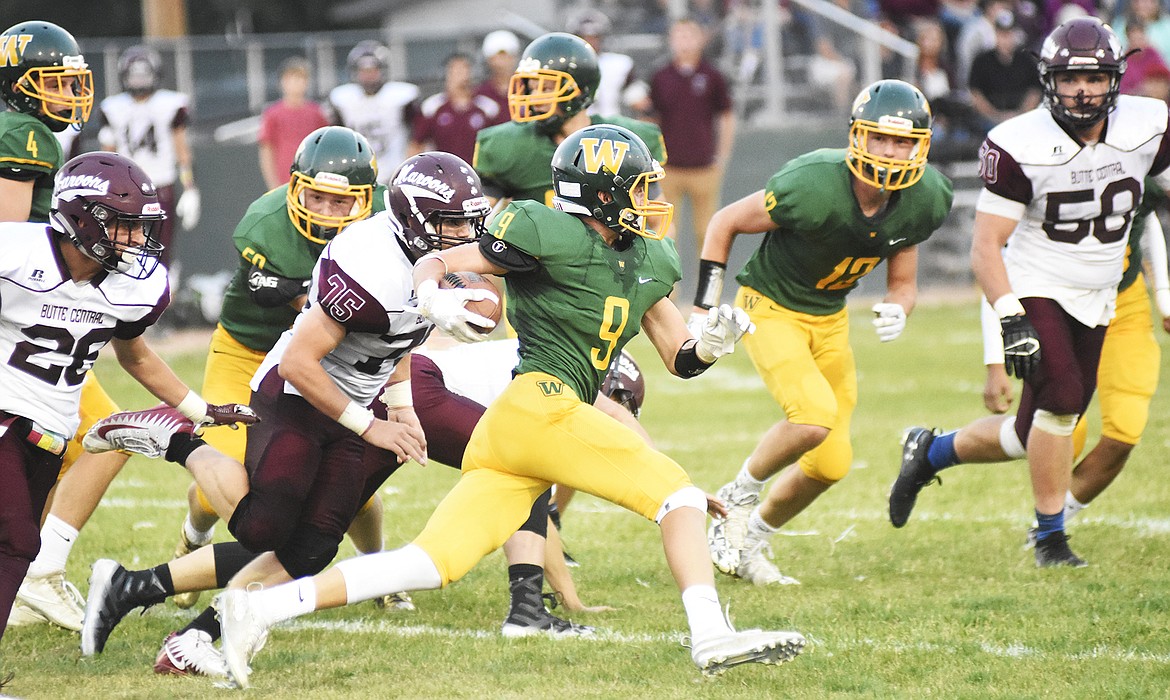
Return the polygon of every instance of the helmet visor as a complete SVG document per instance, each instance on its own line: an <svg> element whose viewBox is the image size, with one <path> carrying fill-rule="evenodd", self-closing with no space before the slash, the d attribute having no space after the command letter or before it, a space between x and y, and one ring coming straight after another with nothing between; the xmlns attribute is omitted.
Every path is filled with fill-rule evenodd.
<svg viewBox="0 0 1170 700"><path fill-rule="evenodd" d="M931 140L931 130L927 128L913 128L909 125L892 124L893 117L882 117L892 123L882 123L858 119L851 125L847 163L853 174L866 183L883 190L895 190L907 188L918 182L924 174ZM870 137L875 134L911 139L915 141L908 158L904 159L877 155L869 151Z"/></svg>
<svg viewBox="0 0 1170 700"><path fill-rule="evenodd" d="M69 124L81 126L89 119L94 101L94 90L93 75L80 56L66 57L64 66L38 67L30 68L15 86L16 90L41 102L43 112L47 118Z"/></svg>
<svg viewBox="0 0 1170 700"><path fill-rule="evenodd" d="M556 105L569 101L581 95L581 91L572 77L566 72L540 68L526 70L522 68L512 75L509 87L508 100L510 116L512 120L520 123L538 121L550 118L556 113Z"/></svg>
<svg viewBox="0 0 1170 700"><path fill-rule="evenodd" d="M313 178L299 172L293 172L287 194L287 205L290 218L299 232L314 243L325 244L351 223L365 218L371 213L373 190L373 185L350 185L347 178L330 173L321 173ZM353 203L348 213L337 215L312 211L306 204L306 195L309 190L327 194L354 197Z"/></svg>

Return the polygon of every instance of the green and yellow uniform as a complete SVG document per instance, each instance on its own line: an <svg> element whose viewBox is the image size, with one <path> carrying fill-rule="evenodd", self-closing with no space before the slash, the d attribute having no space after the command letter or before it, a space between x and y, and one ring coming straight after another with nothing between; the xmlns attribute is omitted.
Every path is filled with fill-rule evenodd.
<svg viewBox="0 0 1170 700"><path fill-rule="evenodd" d="M534 500L555 482L588 492L654 520L666 497L691 483L677 463L651 448L635 433L592 406L609 362L638 331L645 312L668 295L681 276L678 257L672 241L634 237L627 248L616 250L577 217L531 202L513 202L492 222L491 235L539 262L535 270L508 273L508 316L518 333L520 362L514 379L480 419L466 449L460 482L442 502L416 541L435 562L445 585L466 573L478 560L501 545L523 523Z"/></svg>
<svg viewBox="0 0 1170 700"><path fill-rule="evenodd" d="M13 111L1 111L0 116L0 175L7 179L33 181L33 196L29 221L48 222L55 173L65 163L60 143L50 129L38 119L25 113Z"/></svg>
<svg viewBox="0 0 1170 700"><path fill-rule="evenodd" d="M758 330L742 340L757 370L790 422L831 428L827 440L801 457L800 466L807 476L830 484L844 477L853 459L848 428L857 396L855 364L848 337L847 294L858 285L859 280L896 252L924 241L943 223L952 203L951 181L929 166L919 183L893 193L885 210L873 217L866 217L856 202L845 150L823 149L795 158L769 180L764 192L766 209L775 225L737 277L741 285L735 304L747 310Z"/></svg>
<svg viewBox="0 0 1170 700"><path fill-rule="evenodd" d="M538 131L536 123L507 122L478 131L472 165L480 176L489 194L494 197L537 201L551 207L553 194L550 163L558 144ZM591 116L591 124L612 124L624 127L634 132L647 144L653 157L661 164L666 163L667 155L660 128L650 123L617 115L604 117Z"/></svg>

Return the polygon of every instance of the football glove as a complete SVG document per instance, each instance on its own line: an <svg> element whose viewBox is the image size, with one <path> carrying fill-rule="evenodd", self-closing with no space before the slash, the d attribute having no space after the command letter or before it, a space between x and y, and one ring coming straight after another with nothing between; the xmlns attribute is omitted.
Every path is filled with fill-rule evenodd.
<svg viewBox="0 0 1170 700"><path fill-rule="evenodd" d="M462 343L478 342L486 339L486 333L482 333L471 327L473 325L489 329L496 325L492 320L470 311L464 305L470 301L492 300L498 303L498 297L489 291L480 289L439 289L437 281L427 280L420 284L416 292L416 302L415 311L430 321L440 330Z"/></svg>
<svg viewBox="0 0 1170 700"><path fill-rule="evenodd" d="M184 230L192 230L197 224L200 218L201 212L201 197L198 189L194 187L185 188L175 205L174 212L178 218Z"/></svg>
<svg viewBox="0 0 1170 700"><path fill-rule="evenodd" d="M1005 369L1009 375L1022 379L1026 379L1031 376L1039 369L1041 358L1040 342L1035 328L1024 314L1003 317L1000 321L1004 346Z"/></svg>
<svg viewBox="0 0 1170 700"><path fill-rule="evenodd" d="M200 422L204 425L228 425L237 430L239 425L248 426L259 422L260 418L248 405L232 403L218 405L208 404L206 412L206 418Z"/></svg>
<svg viewBox="0 0 1170 700"><path fill-rule="evenodd" d="M732 353L736 344L744 334L754 332L755 328L748 315L743 309L725 304L718 307L713 307L705 314L698 312L692 313L687 328L698 341L695 346L695 351L700 360L709 364L721 357Z"/></svg>
<svg viewBox="0 0 1170 700"><path fill-rule="evenodd" d="M896 339L905 328L907 316L904 309L899 303L876 303L872 308L875 315L873 322L876 332L881 342L889 342Z"/></svg>

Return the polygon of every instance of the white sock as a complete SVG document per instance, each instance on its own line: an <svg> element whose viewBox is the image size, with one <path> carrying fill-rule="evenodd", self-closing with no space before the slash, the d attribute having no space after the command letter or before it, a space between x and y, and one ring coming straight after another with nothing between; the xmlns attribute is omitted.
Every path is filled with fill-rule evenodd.
<svg viewBox="0 0 1170 700"><path fill-rule="evenodd" d="M183 529L184 535L191 544L201 546L208 544L212 539L214 535L214 525L208 531L201 531L196 529L192 522L189 511L183 523Z"/></svg>
<svg viewBox="0 0 1170 700"><path fill-rule="evenodd" d="M764 521L760 513L759 506L752 511L748 520L747 533L747 537L751 539L766 541L780 529L778 527L774 527Z"/></svg>
<svg viewBox="0 0 1170 700"><path fill-rule="evenodd" d="M715 587L708 585L691 585L682 592L681 596L690 629L692 643L717 635L732 632L723 614Z"/></svg>
<svg viewBox="0 0 1170 700"><path fill-rule="evenodd" d="M317 597L315 583L312 577L305 577L291 582L266 589L249 592L253 609L258 618L269 626L313 612L316 608Z"/></svg>
<svg viewBox="0 0 1170 700"><path fill-rule="evenodd" d="M416 545L408 544L398 549L387 552L380 552L356 557L339 562L335 567L342 575L345 581L347 605L396 592L439 589L442 585L442 579L434 562L426 552Z"/></svg>
<svg viewBox="0 0 1170 700"><path fill-rule="evenodd" d="M41 544L40 551L28 571L28 576L42 576L64 570L68 556L79 534L78 530L54 515L50 514L47 518L40 534Z"/></svg>
<svg viewBox="0 0 1170 700"><path fill-rule="evenodd" d="M1066 522L1078 514L1082 510L1088 506L1088 504L1082 503L1077 500L1071 492L1066 492L1064 508L1064 517Z"/></svg>
<svg viewBox="0 0 1170 700"><path fill-rule="evenodd" d="M752 493L759 494L766 482L766 478L764 481L757 480L749 471L748 466L750 462L750 457L743 462L740 470L735 479L735 483L738 490L746 491Z"/></svg>

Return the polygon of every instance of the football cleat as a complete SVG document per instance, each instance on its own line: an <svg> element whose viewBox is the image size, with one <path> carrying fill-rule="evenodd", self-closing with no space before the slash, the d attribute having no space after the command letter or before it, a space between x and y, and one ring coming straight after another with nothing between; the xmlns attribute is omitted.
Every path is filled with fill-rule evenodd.
<svg viewBox="0 0 1170 700"><path fill-rule="evenodd" d="M176 547L173 559L178 559L199 549L207 545L205 544L197 544L190 541L186 534L186 529L181 526L180 533L180 540ZM194 606L198 601L201 595L201 591L190 591L192 592L176 593L172 598L172 602L181 609L188 609Z"/></svg>
<svg viewBox="0 0 1170 700"><path fill-rule="evenodd" d="M1025 540L1024 549L1032 549L1036 546L1038 531L1038 525L1034 522L1028 529L1025 536Z"/></svg>
<svg viewBox="0 0 1170 700"><path fill-rule="evenodd" d="M116 413L95 423L83 438L83 447L90 452L97 453L119 450L156 458L165 456L171 440L177 433L195 434L197 426L175 409L164 404L150 409Z"/></svg>
<svg viewBox="0 0 1170 700"><path fill-rule="evenodd" d="M65 579L64 571L57 571L41 576L27 575L19 587L15 602L32 611L50 622L69 630L80 631L82 627L84 599L74 585Z"/></svg>
<svg viewBox="0 0 1170 700"><path fill-rule="evenodd" d="M15 627L39 624L48 624L48 619L33 609L23 605L18 600L13 603L7 622L7 627Z"/></svg>
<svg viewBox="0 0 1170 700"><path fill-rule="evenodd" d="M782 574L771 559L771 549L769 543L762 541L751 542L749 537L748 549L743 552L736 575L740 578L754 585L763 586L775 584L782 585L800 585L797 579Z"/></svg>
<svg viewBox="0 0 1170 700"><path fill-rule="evenodd" d="M1068 536L1063 530L1052 533L1047 536L1036 540L1034 553L1037 566L1043 568L1062 566L1068 566L1076 568L1088 567L1088 563L1072 552L1068 544Z"/></svg>
<svg viewBox="0 0 1170 700"><path fill-rule="evenodd" d="M759 502L759 494L737 488L734 480L720 488L716 496L727 505L727 514L723 519L714 519L708 530L708 542L712 561L720 572L735 576L739 567L745 543L750 515Z"/></svg>
<svg viewBox="0 0 1170 700"><path fill-rule="evenodd" d="M805 637L797 632L749 630L745 631L733 631L713 636L692 644L691 651L692 659L704 676L718 675L735 666L750 663L777 665L791 660L801 653L806 643Z"/></svg>
<svg viewBox="0 0 1170 700"><path fill-rule="evenodd" d="M593 636L596 631L594 627L574 623L551 614L544 604L547 599L554 609L558 603L555 594L542 595L537 577L531 577L510 582L511 604L509 613L501 628L503 636L509 638L516 638L542 634L558 638Z"/></svg>
<svg viewBox="0 0 1170 700"><path fill-rule="evenodd" d="M112 631L129 612L138 607L149 607L165 600L166 594L162 592L162 587L153 572L130 572L113 560L100 559L93 564L89 585L89 596L86 603L81 632L81 652L86 656L101 653Z"/></svg>
<svg viewBox="0 0 1170 700"><path fill-rule="evenodd" d="M381 609L393 612L412 612L417 609L410 595L406 592L400 592L382 596L374 599L375 606Z"/></svg>
<svg viewBox="0 0 1170 700"><path fill-rule="evenodd" d="M229 676L223 656L215 647L210 636L205 630L191 629L184 632L172 632L165 640L156 658L153 668L155 674L188 676L193 675L227 679Z"/></svg>
<svg viewBox="0 0 1170 700"><path fill-rule="evenodd" d="M927 455L936 433L928 428L916 427L907 430L902 439L902 459L899 475L891 487L889 495L889 518L894 527L900 528L905 525L915 505L917 497L923 487L935 480L942 483L935 470L930 466Z"/></svg>
<svg viewBox="0 0 1170 700"><path fill-rule="evenodd" d="M268 629L256 615L250 604L250 597L247 591L238 589L229 589L223 591L214 598L212 605L218 612L221 628L223 656L230 676L241 688L248 688L251 669L248 662L264 645L267 639Z"/></svg>

